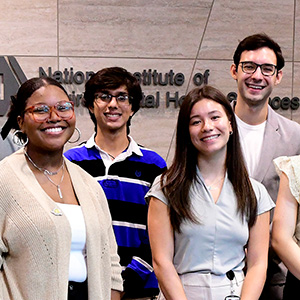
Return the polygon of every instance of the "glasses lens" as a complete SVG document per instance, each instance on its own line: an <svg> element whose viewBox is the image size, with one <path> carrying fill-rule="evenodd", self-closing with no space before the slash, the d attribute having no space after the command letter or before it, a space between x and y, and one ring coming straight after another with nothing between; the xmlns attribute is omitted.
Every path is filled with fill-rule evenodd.
<svg viewBox="0 0 300 300"><path fill-rule="evenodd" d="M46 105L37 105L33 107L32 112L35 114L42 114L40 115L47 114L49 112L50 108Z"/></svg>
<svg viewBox="0 0 300 300"><path fill-rule="evenodd" d="M104 94L100 93L102 94L98 94L95 96L96 100L99 99L104 102L109 102L111 99L111 95L103 93Z"/></svg>
<svg viewBox="0 0 300 300"><path fill-rule="evenodd" d="M54 106L55 111L62 114L68 112L72 111L73 109L73 107L71 103L70 102L66 102L64 103L59 103Z"/></svg>
<svg viewBox="0 0 300 300"><path fill-rule="evenodd" d="M73 110L74 112L73 106L71 102L60 102L54 106L54 109L57 114L58 115L63 119L67 119L72 117L73 115Z"/></svg>
<svg viewBox="0 0 300 300"><path fill-rule="evenodd" d="M243 63L242 64L242 68L243 72L250 74L254 73L256 71L257 65L251 62L245 62Z"/></svg>
<svg viewBox="0 0 300 300"><path fill-rule="evenodd" d="M128 101L129 97L130 96L126 95L121 94L117 96L117 101L119 102L123 102L123 103Z"/></svg>
<svg viewBox="0 0 300 300"><path fill-rule="evenodd" d="M268 64L263 64L261 67L261 68L263 75L270 76L271 76L275 73L276 67L276 66Z"/></svg>
<svg viewBox="0 0 300 300"><path fill-rule="evenodd" d="M42 121L46 120L49 116L50 109L49 106L45 105L35 105L32 109L32 111L31 111L35 120L38 121Z"/></svg>

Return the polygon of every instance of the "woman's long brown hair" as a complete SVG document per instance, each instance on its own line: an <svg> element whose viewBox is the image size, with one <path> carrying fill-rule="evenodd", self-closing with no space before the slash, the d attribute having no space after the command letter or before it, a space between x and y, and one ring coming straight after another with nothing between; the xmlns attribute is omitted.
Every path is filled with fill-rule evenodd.
<svg viewBox="0 0 300 300"><path fill-rule="evenodd" d="M162 190L169 202L169 211L171 223L175 231L181 232L180 227L181 223L185 220L189 220L196 223L200 222L191 209L191 200L189 196L190 189L192 184L196 179L197 162L198 152L191 142L189 130L190 114L193 107L197 102L203 99L210 99L222 105L231 124L233 132L230 136L227 145L227 151L225 165L229 179L233 186L237 200L237 215L239 214L241 218L247 216L249 227L253 226L256 220L257 208L257 200L251 184L245 164L239 140L239 136L236 122L233 110L229 102L223 94L214 87L206 85L200 88L196 88L189 92L185 98L180 108L177 124L175 153L173 161L170 167L162 174L161 181Z"/></svg>

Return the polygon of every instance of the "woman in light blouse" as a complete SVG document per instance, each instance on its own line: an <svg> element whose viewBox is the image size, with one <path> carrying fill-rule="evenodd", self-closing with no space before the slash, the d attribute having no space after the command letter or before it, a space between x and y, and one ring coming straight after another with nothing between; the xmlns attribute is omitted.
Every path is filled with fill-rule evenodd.
<svg viewBox="0 0 300 300"><path fill-rule="evenodd" d="M244 163L240 147L236 121L230 104L221 92L210 86L193 89L186 97L181 105L178 118L175 156L170 167L162 176L157 178L147 196L150 200L148 220L150 241L152 252L154 269L162 292L159 299L186 300L221 300L239 297L243 300L254 300L259 298L266 278L267 258L269 238L269 211L275 206L266 190L260 183L249 179ZM245 261L247 264L247 272L244 278Z"/></svg>

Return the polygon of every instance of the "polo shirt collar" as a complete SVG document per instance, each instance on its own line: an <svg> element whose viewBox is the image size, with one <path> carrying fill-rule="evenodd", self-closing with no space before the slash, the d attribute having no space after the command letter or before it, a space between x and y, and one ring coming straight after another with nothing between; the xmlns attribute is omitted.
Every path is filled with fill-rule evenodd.
<svg viewBox="0 0 300 300"><path fill-rule="evenodd" d="M128 135L128 137L130 141L128 149L126 151L127 156L131 156L133 152L134 153L139 156L143 156L142 152L141 151L139 146L138 145L131 136ZM97 150L102 151L104 151L95 143L95 139L96 133L93 133L93 134L88 140L86 143L86 148L91 148L95 147Z"/></svg>

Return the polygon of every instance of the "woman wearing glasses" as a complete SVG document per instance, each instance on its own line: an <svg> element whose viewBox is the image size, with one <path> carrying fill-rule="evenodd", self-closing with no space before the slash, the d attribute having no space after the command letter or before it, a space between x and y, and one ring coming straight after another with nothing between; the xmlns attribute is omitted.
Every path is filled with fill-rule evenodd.
<svg viewBox="0 0 300 300"><path fill-rule="evenodd" d="M0 299L28 299L32 300L51 299L119 299L122 288L121 270L107 202L104 194L97 182L80 168L62 157L65 143L72 137L75 127L75 118L73 104L69 99L68 94L60 84L51 78L33 78L23 84L13 99L8 116L8 120L1 133L4 138L11 128L16 130L15 138L24 143L24 147L2 161L0 167L0 263L1 267L0 276L1 285Z"/></svg>
<svg viewBox="0 0 300 300"><path fill-rule="evenodd" d="M173 162L168 170L158 177L147 195L150 199L148 219L150 243L152 251L154 268L162 293L158 299L187 300L213 300L258 299L262 290L266 276L269 235L269 211L275 206L266 190L260 183L249 179L244 163L239 141L238 132L233 110L224 95L213 87L205 86L193 90L186 96L181 106L178 118L175 154ZM244 274L245 264L247 268L245 279Z"/></svg>

